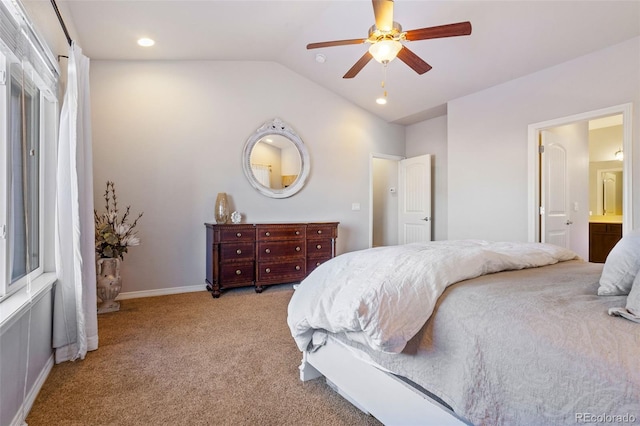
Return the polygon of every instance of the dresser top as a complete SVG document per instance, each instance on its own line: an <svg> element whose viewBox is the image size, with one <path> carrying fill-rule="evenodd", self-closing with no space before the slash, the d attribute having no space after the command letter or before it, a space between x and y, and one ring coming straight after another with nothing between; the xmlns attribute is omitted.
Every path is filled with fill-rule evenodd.
<svg viewBox="0 0 640 426"><path fill-rule="evenodd" d="M340 222L328 222L321 221L317 222L267 222L245 223L235 224L231 223L223 224L209 223L205 223L205 227L236 226L248 226L275 225L333 225L337 226Z"/></svg>

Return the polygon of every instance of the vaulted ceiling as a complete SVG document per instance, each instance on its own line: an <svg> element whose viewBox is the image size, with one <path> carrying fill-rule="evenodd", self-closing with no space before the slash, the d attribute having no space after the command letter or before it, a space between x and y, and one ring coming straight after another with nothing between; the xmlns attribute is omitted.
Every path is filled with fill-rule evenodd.
<svg viewBox="0 0 640 426"><path fill-rule="evenodd" d="M409 124L446 113L447 101L541 70L640 35L640 1L515 1L426 1L396 0L393 18L407 30L470 20L473 30L470 36L407 42L408 47L434 68L420 76L397 59L388 64L386 82L389 103L381 107L374 100L382 93L383 66L372 60L354 79L342 79L343 74L366 52L367 45L353 45L307 50L307 43L344 39L365 38L374 19L371 1L303 0L299 1L137 0L58 0L59 8L72 36L92 60L205 60L228 61L275 61L390 122ZM44 27L52 28L55 15L48 0L24 0L27 7ZM151 48L140 48L135 41L142 36L153 38L157 43ZM315 60L318 52L325 56L323 64Z"/></svg>

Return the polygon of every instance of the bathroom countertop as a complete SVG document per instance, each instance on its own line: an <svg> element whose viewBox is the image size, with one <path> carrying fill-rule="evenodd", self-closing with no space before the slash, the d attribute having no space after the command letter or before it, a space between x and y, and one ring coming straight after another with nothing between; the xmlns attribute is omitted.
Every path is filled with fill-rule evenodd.
<svg viewBox="0 0 640 426"><path fill-rule="evenodd" d="M605 223L622 224L622 215L594 215L589 217L589 222L592 223Z"/></svg>

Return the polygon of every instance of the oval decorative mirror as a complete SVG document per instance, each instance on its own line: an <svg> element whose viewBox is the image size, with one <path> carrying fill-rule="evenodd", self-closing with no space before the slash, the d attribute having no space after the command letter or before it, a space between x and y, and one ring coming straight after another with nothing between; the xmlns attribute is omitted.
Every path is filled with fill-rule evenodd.
<svg viewBox="0 0 640 426"><path fill-rule="evenodd" d="M302 140L291 127L280 119L276 118L265 123L246 141L243 151L243 170L251 185L261 193L272 198L287 198L299 192L304 185L310 170L310 163L308 151Z"/></svg>

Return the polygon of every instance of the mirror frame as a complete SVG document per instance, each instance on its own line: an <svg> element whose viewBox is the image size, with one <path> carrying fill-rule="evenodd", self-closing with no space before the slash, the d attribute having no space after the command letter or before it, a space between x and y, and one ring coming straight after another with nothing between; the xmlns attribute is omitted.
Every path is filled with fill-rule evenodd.
<svg viewBox="0 0 640 426"><path fill-rule="evenodd" d="M242 157L244 173L251 185L257 190L264 195L271 198L287 198L299 192L303 187L310 172L310 159L308 151L302 140L290 126L278 118L266 122L253 133L247 140L244 147ZM295 146L300 154L301 164L301 168L300 173L295 181L290 186L280 189L265 188L255 177L251 168L250 160L252 151L254 147L260 140L266 136L275 134L283 136L291 141Z"/></svg>

